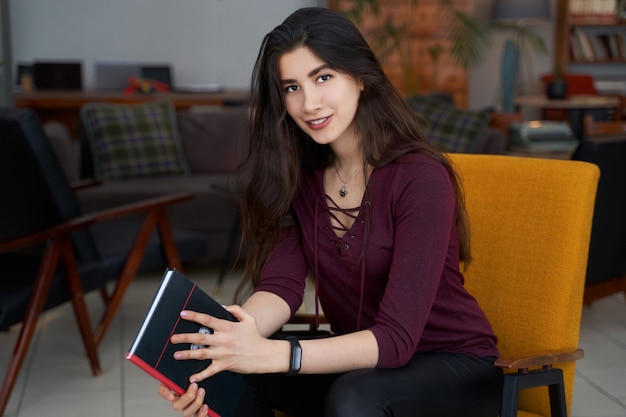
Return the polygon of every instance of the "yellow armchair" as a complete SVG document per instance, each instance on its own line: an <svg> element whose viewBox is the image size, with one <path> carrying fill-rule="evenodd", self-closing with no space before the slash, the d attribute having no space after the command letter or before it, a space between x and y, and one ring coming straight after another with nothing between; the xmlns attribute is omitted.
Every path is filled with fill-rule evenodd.
<svg viewBox="0 0 626 417"><path fill-rule="evenodd" d="M461 176L466 195L466 204L470 221L472 251L474 259L465 272L467 288L477 299L493 325L501 355L496 364L508 370L505 380L501 416L509 415L530 416L566 416L571 402L576 359L582 357L582 350L577 349L588 250L595 195L599 172L597 166L582 162L500 156L450 155ZM527 386L541 386L526 390ZM549 396L544 385L549 385Z"/></svg>
<svg viewBox="0 0 626 417"><path fill-rule="evenodd" d="M568 416L574 383L575 361L583 357L583 351L577 348L590 235L599 170L596 165L583 162L493 155L451 154L450 158L459 173L464 188L469 219L473 260L464 271L468 290L476 297L494 327L500 352L496 365L506 370L500 417ZM310 324L315 321L312 315L297 315L291 323Z"/></svg>

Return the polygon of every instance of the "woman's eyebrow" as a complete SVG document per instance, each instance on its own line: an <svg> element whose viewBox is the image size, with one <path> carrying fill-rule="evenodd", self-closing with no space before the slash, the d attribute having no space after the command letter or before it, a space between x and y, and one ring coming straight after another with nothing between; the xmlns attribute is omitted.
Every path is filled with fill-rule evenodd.
<svg viewBox="0 0 626 417"><path fill-rule="evenodd" d="M329 69L331 67L327 64L323 64L318 67L314 69L308 73L308 76L311 77L315 75L321 71L325 69Z"/></svg>
<svg viewBox="0 0 626 417"><path fill-rule="evenodd" d="M310 71L307 75L308 77L312 77L319 73L320 72L325 69L329 69L330 67L331 66L327 64L323 64L319 66ZM287 84L294 83L297 81L293 79L282 79L284 80L280 80L281 84Z"/></svg>

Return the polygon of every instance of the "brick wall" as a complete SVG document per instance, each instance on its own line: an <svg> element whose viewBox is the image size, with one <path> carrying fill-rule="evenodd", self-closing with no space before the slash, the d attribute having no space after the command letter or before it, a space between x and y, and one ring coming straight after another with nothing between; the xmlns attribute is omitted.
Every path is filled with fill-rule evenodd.
<svg viewBox="0 0 626 417"><path fill-rule="evenodd" d="M468 100L468 72L463 68L454 64L446 50L450 47L449 30L445 19L450 17L441 6L439 0L419 0L415 6L411 0L380 0L380 16L365 15L358 26L380 57L385 71L396 87L407 96L418 93L433 91L446 91L452 93L458 106L466 108ZM383 48L376 46L374 33L387 18L397 27L404 27L400 51L396 50L385 56L382 52ZM330 8L341 11L349 10L354 0L333 0L328 2ZM473 8L473 0L453 0L455 7L466 12L471 12ZM429 48L438 48L444 51L435 62L429 53Z"/></svg>

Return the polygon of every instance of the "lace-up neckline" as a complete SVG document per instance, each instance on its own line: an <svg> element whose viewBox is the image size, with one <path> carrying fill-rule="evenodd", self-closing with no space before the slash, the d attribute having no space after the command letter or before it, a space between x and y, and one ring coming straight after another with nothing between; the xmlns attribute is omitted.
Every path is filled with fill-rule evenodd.
<svg viewBox="0 0 626 417"><path fill-rule="evenodd" d="M351 229L353 224L358 220L359 216L360 206L352 208L340 208L337 204L327 193L326 196L330 219L330 227L338 238L342 238ZM338 215L339 212L349 220L349 224L346 224Z"/></svg>

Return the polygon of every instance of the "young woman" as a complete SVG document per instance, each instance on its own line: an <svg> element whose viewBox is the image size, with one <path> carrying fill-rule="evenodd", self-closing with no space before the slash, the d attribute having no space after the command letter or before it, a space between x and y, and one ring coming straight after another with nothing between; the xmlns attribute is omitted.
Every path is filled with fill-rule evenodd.
<svg viewBox="0 0 626 417"><path fill-rule="evenodd" d="M414 114L384 74L375 57L357 28L341 15L323 8L307 8L296 11L265 37L254 69L251 111L251 147L241 175L242 193L241 205L246 256L244 279L251 283L252 292L242 305L227 307L241 322L231 323L186 310L181 316L214 329L213 335L175 335L173 341L208 345L206 349L178 352L180 360L211 358L213 364L190 379L197 382L224 370L247 374L247 386L237 416L273 416L273 410L282 410L294 416L358 417L391 416L497 416L503 374L492 364L498 353L494 333L474 298L464 289L460 262L470 260L468 227L461 188L449 159L426 141ZM332 327L332 337L310 340L279 340L270 338L295 313L302 301L307 273L315 278L316 298ZM186 416L206 416L203 391L194 382L183 396L177 397L162 385L159 394Z"/></svg>

